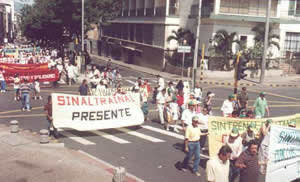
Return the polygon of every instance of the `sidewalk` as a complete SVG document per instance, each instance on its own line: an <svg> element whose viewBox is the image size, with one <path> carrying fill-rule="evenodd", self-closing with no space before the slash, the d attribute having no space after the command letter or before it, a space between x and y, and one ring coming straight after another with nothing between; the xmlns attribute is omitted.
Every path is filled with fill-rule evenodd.
<svg viewBox="0 0 300 182"><path fill-rule="evenodd" d="M260 86L281 87L300 87L300 75L294 75L282 76L280 71L271 71L266 73L264 84ZM125 67L135 70L136 70L149 74L156 75L160 75L165 78L170 79L181 79L180 75L171 74L166 72L161 72L161 71L149 68L131 64L128 64L121 61L114 60L110 58L95 55L91 54L91 57L95 59L106 61L110 59L112 63ZM233 79L233 72L210 71L205 71L204 76L204 80L200 82L207 84L224 85L233 85L234 80ZM242 80L239 82L241 86L245 85L250 86L254 86L261 85L258 83L260 79L254 79L248 78L252 81ZM185 77L182 79L187 80L191 80L191 78Z"/></svg>
<svg viewBox="0 0 300 182"><path fill-rule="evenodd" d="M0 125L0 160L2 165L0 165L0 181L15 182L52 182L56 181L63 182L81 182L85 181L92 182L112 182L112 176L105 167L100 165L100 164L77 151L64 148L62 143L43 144L39 144L39 136L31 134L30 132L25 131L21 131L18 133L10 133L10 128L4 125Z"/></svg>

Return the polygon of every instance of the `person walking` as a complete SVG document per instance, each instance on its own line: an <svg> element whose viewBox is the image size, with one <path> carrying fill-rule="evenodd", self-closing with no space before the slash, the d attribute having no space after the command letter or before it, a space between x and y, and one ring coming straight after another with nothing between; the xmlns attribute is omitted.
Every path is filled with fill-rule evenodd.
<svg viewBox="0 0 300 182"><path fill-rule="evenodd" d="M199 118L199 126L200 128L202 133L207 133L208 131L208 120L209 116L208 112L206 108L203 108L201 113L197 114L197 115ZM202 136L200 139L200 144L202 152L204 149L205 151L205 145L207 140L207 136Z"/></svg>
<svg viewBox="0 0 300 182"><path fill-rule="evenodd" d="M242 87L242 90L238 95L237 99L239 108L239 112L244 109L246 110L248 106L248 102L249 98L248 96L247 89L246 87Z"/></svg>
<svg viewBox="0 0 300 182"><path fill-rule="evenodd" d="M229 146L232 150L232 152L230 158L230 167L229 178L229 182L234 182L235 178L239 175L239 167L238 169L235 165L235 162L242 152L243 148L242 142L242 138L239 136L239 132L237 128L235 127L233 127L231 132L229 136L225 137L224 142L224 144Z"/></svg>
<svg viewBox="0 0 300 182"><path fill-rule="evenodd" d="M27 79L24 79L22 84L20 86L21 99L22 105L22 111L28 110L26 111L31 111L30 102L30 94L31 88L30 84L29 84Z"/></svg>
<svg viewBox="0 0 300 182"><path fill-rule="evenodd" d="M247 130L243 133L241 134L242 140L243 138L242 142L244 146L244 148L248 147L248 144L250 141L255 139L255 135L254 128L255 130L255 125L256 124L252 123L248 125Z"/></svg>
<svg viewBox="0 0 300 182"><path fill-rule="evenodd" d="M212 116L213 115L212 112L212 100L215 95L215 94L210 91L209 92L208 90L207 95L204 101L204 108L206 108L209 114L210 115Z"/></svg>
<svg viewBox="0 0 300 182"><path fill-rule="evenodd" d="M181 117L181 122L183 130L187 129L186 128L186 126L188 126L192 124L192 119L195 115L196 117L195 107L196 103L194 101L190 101L188 104L188 108L183 111Z"/></svg>
<svg viewBox="0 0 300 182"><path fill-rule="evenodd" d="M160 122L163 126L165 122L164 120L164 116L163 114L166 101L167 101L168 95L166 92L166 89L165 88L161 90L162 91L158 93L156 98L156 102L159 114Z"/></svg>
<svg viewBox="0 0 300 182"><path fill-rule="evenodd" d="M268 118L270 115L268 106L267 101L265 97L265 92L261 92L259 95L259 96L256 100L253 106L253 110L255 114L255 118L257 119L264 118L265 116L266 111L267 113Z"/></svg>
<svg viewBox="0 0 300 182"><path fill-rule="evenodd" d="M44 106L44 110L46 115L46 119L47 119L49 125L48 126L49 135L50 137L53 136L54 138L58 138L58 132L56 128L55 128L53 124L52 109L52 98L53 97L49 96L48 97L47 103Z"/></svg>
<svg viewBox="0 0 300 182"><path fill-rule="evenodd" d="M192 124L188 126L185 132L185 141L187 148L185 148L185 152L187 152L182 164L182 170L185 171L189 168L188 167L189 162L192 158L193 155L194 157L192 172L197 176L201 176L201 175L198 169L199 169L200 157L200 152L201 152L199 140L202 135L206 135L209 133L201 133L201 131L199 127L198 126L199 120L198 116L194 116L192 119Z"/></svg>
<svg viewBox="0 0 300 182"><path fill-rule="evenodd" d="M4 76L5 71L1 68L0 71L0 79L1 93L5 93L6 91L6 82Z"/></svg>
<svg viewBox="0 0 300 182"><path fill-rule="evenodd" d="M208 161L206 167L207 181L210 182L229 182L229 174L230 164L229 159L232 152L231 148L227 145L223 145L220 149L218 153L218 156L214 157L209 160Z"/></svg>
<svg viewBox="0 0 300 182"><path fill-rule="evenodd" d="M229 98L224 101L222 106L221 109L222 112L224 117L231 117L232 115L233 110L234 112L234 105L233 107L234 102L233 104L234 95L233 94L228 96L228 97Z"/></svg>
<svg viewBox="0 0 300 182"><path fill-rule="evenodd" d="M254 140L250 140L252 141L249 141L247 150L246 150L240 155L236 161L235 166L240 169L240 182L255 182L259 181L259 163L257 153L258 147L258 143Z"/></svg>
<svg viewBox="0 0 300 182"><path fill-rule="evenodd" d="M86 79L85 78L82 82L82 83L79 88L79 90L78 90L80 95L83 96L87 96L88 94L89 89L88 84Z"/></svg>

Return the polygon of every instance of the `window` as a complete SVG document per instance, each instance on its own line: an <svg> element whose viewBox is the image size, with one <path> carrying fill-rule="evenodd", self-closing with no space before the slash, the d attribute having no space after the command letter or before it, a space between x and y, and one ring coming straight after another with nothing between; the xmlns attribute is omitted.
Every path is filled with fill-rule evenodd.
<svg viewBox="0 0 300 182"><path fill-rule="evenodd" d="M240 36L240 42L241 48L247 48L247 36Z"/></svg>
<svg viewBox="0 0 300 182"><path fill-rule="evenodd" d="M300 13L300 0L290 0L289 2L289 6L288 15L293 16L298 15L299 17Z"/></svg>
<svg viewBox="0 0 300 182"><path fill-rule="evenodd" d="M285 50L287 51L296 52L300 52L300 33L288 32L286 33L285 44Z"/></svg>
<svg viewBox="0 0 300 182"><path fill-rule="evenodd" d="M131 41L135 41L135 25L134 24L130 24L129 26L130 28L130 32L129 30L130 35L130 39Z"/></svg>
<svg viewBox="0 0 300 182"><path fill-rule="evenodd" d="M143 40L144 38L143 42L146 44L148 44L152 45L153 43L153 35L154 27L153 29L154 25L152 24L145 24L143 28L143 35L144 33Z"/></svg>
<svg viewBox="0 0 300 182"><path fill-rule="evenodd" d="M141 24L137 24L136 27L136 41L142 43L143 43L143 25Z"/></svg>

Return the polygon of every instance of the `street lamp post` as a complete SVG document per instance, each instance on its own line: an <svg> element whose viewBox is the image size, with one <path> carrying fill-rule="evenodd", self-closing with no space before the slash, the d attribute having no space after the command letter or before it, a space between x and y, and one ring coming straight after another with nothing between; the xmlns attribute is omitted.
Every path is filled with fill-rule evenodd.
<svg viewBox="0 0 300 182"><path fill-rule="evenodd" d="M198 22L196 35L196 39L194 53L193 65L192 80L192 86L193 90L195 88L196 76L197 67L198 53L200 37L200 33L201 19L201 12L202 4L202 0L199 0L198 18Z"/></svg>
<svg viewBox="0 0 300 182"><path fill-rule="evenodd" d="M82 37L81 44L81 71L80 69L81 73L84 73L85 71L85 63L84 48L84 0L82 0L82 20L81 24L82 22L81 28L82 28L81 32L82 30L81 34L82 32L81 39Z"/></svg>
<svg viewBox="0 0 300 182"><path fill-rule="evenodd" d="M81 24L82 30L81 29L82 33L81 31L82 34L82 43L81 50L83 54L84 50L84 0L82 0L82 26Z"/></svg>

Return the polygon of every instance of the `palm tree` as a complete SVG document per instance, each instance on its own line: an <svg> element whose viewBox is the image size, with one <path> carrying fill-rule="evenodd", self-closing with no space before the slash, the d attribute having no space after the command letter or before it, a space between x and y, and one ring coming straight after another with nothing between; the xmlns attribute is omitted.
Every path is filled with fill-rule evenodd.
<svg viewBox="0 0 300 182"><path fill-rule="evenodd" d="M195 37L193 33L189 30L183 28L179 28L179 29L175 31L175 30L172 31L172 35L170 35L167 39L168 43L169 42L172 40L176 40L179 46L184 44L184 41L186 41L186 45L187 45L191 46L192 50L191 53L187 54L185 60L192 60L190 56L193 55L193 52L195 44ZM177 51L170 54L166 55L166 60L167 58L168 62L172 62L174 65L179 66L179 65L184 66L182 65L181 64L181 60L182 54L178 53L177 54ZM186 65L190 64L187 62L189 61L185 62L185 66Z"/></svg>
<svg viewBox="0 0 300 182"><path fill-rule="evenodd" d="M233 54L232 47L234 43L240 44L240 42L237 38L237 34L236 32L228 33L226 30L222 29L218 31L217 31L213 38L213 48L217 56L222 56L224 61L223 61L221 69L222 68L223 70L225 65L228 71L230 68L230 61L233 57Z"/></svg>
<svg viewBox="0 0 300 182"><path fill-rule="evenodd" d="M259 44L262 45L264 44L265 34L265 24L263 23L259 23L259 24L251 29L255 34L254 41L255 39L255 44ZM279 50L280 50L280 46L278 42L279 42L280 36L277 34L273 34L274 25L271 25L269 29L268 43L268 47L273 46L277 47L278 49Z"/></svg>
<svg viewBox="0 0 300 182"><path fill-rule="evenodd" d="M176 40L180 46L181 45L182 45L185 39L187 41L187 45L189 45L193 48L195 44L195 37L193 33L189 30L187 30L183 28L179 28L177 31L173 30L172 33L175 35L170 35L167 39L168 43L169 42L172 40Z"/></svg>

